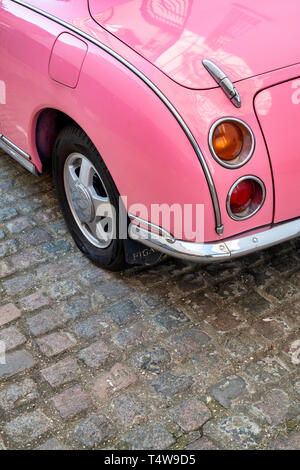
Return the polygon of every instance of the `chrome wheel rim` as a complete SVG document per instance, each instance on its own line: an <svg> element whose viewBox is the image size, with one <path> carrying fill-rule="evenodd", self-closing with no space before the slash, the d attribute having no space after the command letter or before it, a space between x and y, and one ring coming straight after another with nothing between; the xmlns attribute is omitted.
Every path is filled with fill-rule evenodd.
<svg viewBox="0 0 300 470"><path fill-rule="evenodd" d="M115 224L116 218L113 207L110 202L106 188L98 172L88 158L79 153L72 153L67 157L64 167L64 185L68 203L71 211L76 223L80 230L90 243L96 247L103 249L108 247L114 237L115 231Z"/></svg>

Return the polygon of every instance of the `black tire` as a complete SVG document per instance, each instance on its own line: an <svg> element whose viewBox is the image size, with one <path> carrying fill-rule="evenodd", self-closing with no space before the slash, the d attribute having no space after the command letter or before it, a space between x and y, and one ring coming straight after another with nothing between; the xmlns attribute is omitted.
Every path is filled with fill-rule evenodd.
<svg viewBox="0 0 300 470"><path fill-rule="evenodd" d="M69 230L75 242L81 251L97 265L112 271L118 271L124 269L126 266L123 240L119 240L118 234L119 232L118 222L119 218L119 194L108 170L99 153L89 138L81 129L74 126L68 126L61 131L56 139L53 151L53 171L54 183L60 206L65 220ZM116 237L107 248L99 248L93 245L84 235L78 226L69 205L66 193L64 181L64 168L66 160L70 154L76 152L84 155L93 165L101 177L111 204L115 207L117 218Z"/></svg>

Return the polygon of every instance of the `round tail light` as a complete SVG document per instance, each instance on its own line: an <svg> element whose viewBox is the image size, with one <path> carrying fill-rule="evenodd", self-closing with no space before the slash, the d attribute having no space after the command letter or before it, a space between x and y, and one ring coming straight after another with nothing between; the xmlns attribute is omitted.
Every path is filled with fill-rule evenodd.
<svg viewBox="0 0 300 470"><path fill-rule="evenodd" d="M209 144L211 152L216 161L227 168L238 168L245 164L251 157L253 153L255 145L254 135L248 125L239 119L233 118L223 118L214 123L210 130L209 137Z"/></svg>
<svg viewBox="0 0 300 470"><path fill-rule="evenodd" d="M227 210L231 218L235 220L244 220L254 215L263 205L265 198L265 187L261 180L253 176L248 176L239 179L232 187L229 192L227 200Z"/></svg>

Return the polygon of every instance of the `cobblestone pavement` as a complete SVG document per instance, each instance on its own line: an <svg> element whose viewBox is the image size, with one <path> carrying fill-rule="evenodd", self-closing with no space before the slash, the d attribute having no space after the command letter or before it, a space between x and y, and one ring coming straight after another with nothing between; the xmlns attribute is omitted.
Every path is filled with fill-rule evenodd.
<svg viewBox="0 0 300 470"><path fill-rule="evenodd" d="M122 274L111 274L97 268L78 251L67 232L57 205L51 178L47 175L39 178L30 175L2 153L0 159L0 345L6 344L6 364L0 364L0 449L30 448L49 449L70 448L141 449L300 448L299 402L300 388L299 366L300 360L300 340L299 327L300 239L240 260L221 265L201 266L168 259L156 267L131 270Z"/></svg>

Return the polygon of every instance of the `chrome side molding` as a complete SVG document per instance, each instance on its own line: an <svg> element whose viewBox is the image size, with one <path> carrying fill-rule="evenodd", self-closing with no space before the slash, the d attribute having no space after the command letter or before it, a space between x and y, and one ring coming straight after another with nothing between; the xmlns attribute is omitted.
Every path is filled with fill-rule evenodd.
<svg viewBox="0 0 300 470"><path fill-rule="evenodd" d="M30 160L30 156L14 144L8 139L2 135L0 133L0 148L3 150L26 169L30 172L35 175L38 175L38 172L35 166Z"/></svg>
<svg viewBox="0 0 300 470"><path fill-rule="evenodd" d="M226 95L236 108L241 108L241 98L236 88L232 82L221 69L221 68L216 65L213 61L206 59L205 58L202 62L205 68L221 88Z"/></svg>
<svg viewBox="0 0 300 470"><path fill-rule="evenodd" d="M164 253L187 261L191 261L208 264L207 263L226 261L258 251L292 239L300 236L300 218L294 220L269 227L262 231L254 232L250 235L243 235L224 240L210 243L197 243L180 240L168 241L165 235L160 235L135 224L131 223L129 227L129 236L139 241L147 246Z"/></svg>
<svg viewBox="0 0 300 470"><path fill-rule="evenodd" d="M139 228L143 228L149 231L150 232L155 233L164 238L167 242L171 243L175 243L175 238L167 231L161 227L157 225L147 221L141 218L131 214L129 214L129 219L135 223L136 231L138 234Z"/></svg>

